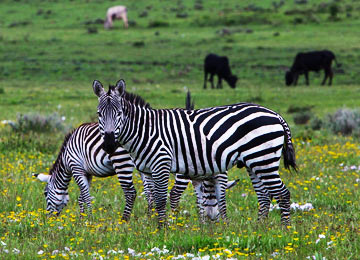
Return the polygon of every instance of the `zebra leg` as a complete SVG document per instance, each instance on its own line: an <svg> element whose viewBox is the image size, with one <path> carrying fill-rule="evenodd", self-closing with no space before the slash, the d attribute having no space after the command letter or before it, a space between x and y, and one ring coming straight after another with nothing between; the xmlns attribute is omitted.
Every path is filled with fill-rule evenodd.
<svg viewBox="0 0 360 260"><path fill-rule="evenodd" d="M122 218L123 220L127 221L131 218L130 217L134 204L134 202L136 198L136 190L133 183L132 176L132 172L130 175L118 174L117 174L119 182L123 190L125 198L125 206Z"/></svg>
<svg viewBox="0 0 360 260"><path fill-rule="evenodd" d="M84 201L83 201L81 193L80 192L78 199L78 204L80 209L80 213L84 213L85 211L84 205Z"/></svg>
<svg viewBox="0 0 360 260"><path fill-rule="evenodd" d="M84 212L84 206L82 205L86 204L87 205L87 209L90 215L92 213L91 210L92 207L91 202L90 189L90 185L89 180L91 181L91 179L88 179L85 172L78 170L74 171L73 169L73 176L75 181L79 187L80 191L79 202L79 207L81 202L83 209L80 208L80 211L82 214ZM82 213L81 211L82 210L83 210Z"/></svg>
<svg viewBox="0 0 360 260"><path fill-rule="evenodd" d="M148 203L147 215L150 217L152 214L153 206L154 202L153 198L154 188L154 183L152 178L151 175L146 174L142 172L140 172L140 173L144 188L145 196Z"/></svg>
<svg viewBox="0 0 360 260"><path fill-rule="evenodd" d="M204 199L204 192L203 181L193 180L192 179L192 184L194 187L195 192L197 199L196 201L198 209L200 223L205 223L205 218Z"/></svg>
<svg viewBox="0 0 360 260"><path fill-rule="evenodd" d="M155 208L158 214L159 227L160 226L164 226L166 223L166 208L167 196L168 186L170 171L169 166L165 165L160 165L162 166L160 169L152 171L153 173L152 175L154 183L154 192Z"/></svg>
<svg viewBox="0 0 360 260"><path fill-rule="evenodd" d="M262 182L259 178L254 172L249 169L246 170L248 171L255 193L256 193L259 205L258 220L262 220L268 217L270 206L271 201L269 192L267 190Z"/></svg>
<svg viewBox="0 0 360 260"><path fill-rule="evenodd" d="M187 188L188 184L191 181L188 178L181 174L176 174L175 177L175 183L170 192L170 202L171 210L175 213L178 209L180 198L182 194L185 190Z"/></svg>
<svg viewBox="0 0 360 260"><path fill-rule="evenodd" d="M277 170L269 173L263 173L257 174L262 182L269 193L271 197L275 198L280 208L281 212L281 221L283 225L290 225L290 193L280 178L279 174L278 173L278 168Z"/></svg>
<svg viewBox="0 0 360 260"><path fill-rule="evenodd" d="M226 196L226 190L227 186L228 178L227 174L219 174L214 178L215 190L216 198L218 203L219 211L220 216L221 216L224 221L227 221L227 215Z"/></svg>

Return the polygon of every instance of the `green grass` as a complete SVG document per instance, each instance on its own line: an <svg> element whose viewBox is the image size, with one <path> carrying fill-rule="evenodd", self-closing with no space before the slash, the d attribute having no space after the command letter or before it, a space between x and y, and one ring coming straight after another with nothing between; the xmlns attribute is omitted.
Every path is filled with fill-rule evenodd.
<svg viewBox="0 0 360 260"><path fill-rule="evenodd" d="M8 259L61 258L100 258L101 255L111 258L158 259L189 253L202 256L220 254L220 259L226 259L230 249L236 259L303 259L310 255L320 259L357 259L359 254L359 170L344 171L344 166L359 165L360 143L359 139L334 136L326 130L314 131L308 126L295 125L289 108L312 106L311 114L320 117L344 107L358 108L360 103L359 66L360 54L358 29L360 25L360 3L346 0L333 2L313 0L302 6L290 0L276 10L272 1L264 0L250 3L243 1L202 1L203 10L195 9L195 1L121 1L128 7L130 20L137 23L124 30L120 21L114 23L114 29L106 31L101 24L84 24L99 18L103 19L107 8L116 3L112 1L7 1L0 2L0 120L16 120L18 113L58 114L65 117L65 124L75 127L84 122L95 121L97 99L92 91L92 80L97 79L106 84L114 84L120 78L124 78L129 91L139 94L155 108L184 107L186 90L190 89L197 108L248 101L258 103L281 113L291 126L300 170L296 173L290 173L282 169L281 176L291 192L293 201L299 203L312 203L315 209L309 212L293 211L291 228L280 227L280 212L273 211L265 223L257 223L257 200L246 171L230 170L231 179L240 178L240 183L228 193L229 224L220 223L200 225L197 219L194 194L191 187L186 191L181 202L181 214L177 218L169 217L169 228L157 231L156 215L149 218L145 215L146 204L139 176L135 175L138 196L131 221L125 224L120 220L124 202L123 195L116 178L95 179L90 192L95 197L93 217L80 218L76 201L79 191L73 182L70 187L70 203L58 219L46 219L43 193L44 185L31 177L32 173L47 172L55 159L65 134L58 131L47 133L14 133L8 125L0 124L0 242L0 258ZM285 87L284 74L298 51L331 49L343 67L336 68L333 86L320 86L324 73L310 73L310 87L304 86L304 77L300 78L298 87ZM203 90L203 58L210 52L229 56L232 71L240 78L236 89L230 89L225 82L222 90ZM341 8L336 20L329 18L329 6L324 4L335 3ZM165 247L170 251L161 255L147 255L153 247ZM136 254L144 252L144 256L130 256L128 248L134 249ZM231 35L221 36L224 27L231 31ZM90 35L87 27L97 28L98 32ZM112 256L109 250L125 251ZM187 14L187 18L178 18L177 13ZM146 9L148 16L138 17ZM150 27L156 23L163 26ZM18 256L13 248L20 250Z"/></svg>

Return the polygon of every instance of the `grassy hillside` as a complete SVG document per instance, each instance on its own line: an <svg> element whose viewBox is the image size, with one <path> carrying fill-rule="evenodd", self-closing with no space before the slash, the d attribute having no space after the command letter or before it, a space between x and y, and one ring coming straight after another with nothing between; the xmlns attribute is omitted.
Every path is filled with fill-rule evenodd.
<svg viewBox="0 0 360 260"><path fill-rule="evenodd" d="M20 0L2 0L0 5L0 120L16 121L20 114L28 113L43 115L57 113L67 127L74 127L83 122L95 121L97 99L92 91L92 81L97 78L106 85L115 83L120 78L125 79L129 90L140 95L155 108L184 107L186 90L190 89L197 108L248 101L258 103L281 113L290 124L295 140L299 169L299 173L290 173L282 169L280 175L291 191L293 203L312 203L314 209L308 212L293 211L293 226L286 228L280 227L279 211L273 211L266 223L257 223L257 201L246 172L233 169L230 173L230 178L241 178L241 183L228 193L229 223L199 225L197 218L192 188L187 190L182 201L180 217L169 217L169 228L159 231L156 227L155 214L149 220L145 214L145 203L139 178L136 173L138 196L130 224L120 221L124 201L121 189L115 178L95 179L91 193L95 197L93 218L80 218L76 201L78 189L73 182L70 187L71 201L60 218L47 220L44 211L43 185L30 177L35 172L47 172L55 159L66 131L34 132L16 132L7 124L0 122L0 258L10 259L57 258L96 258L170 259L186 253L185 259L194 259L190 256L217 256L221 259L234 258L271 259L303 259L309 256L318 259L356 259L359 254L359 195L358 191L360 143L357 137L335 136L327 130L312 130L309 125L295 125L292 109L303 111L310 107L310 116L321 118L341 108L358 108L360 104L360 35L360 2L348 0L268 1L244 1L196 0L162 1L125 0L120 2L97 0L62 1ZM342 66L334 68L333 86L320 86L324 73L310 73L310 86L304 86L305 79L301 76L298 87L285 87L284 75L299 51L331 49ZM239 77L236 89L230 89L224 81L222 90L203 89L203 59L210 52L228 56L233 73ZM104 30L102 23L107 8L117 3L128 6L129 28L125 30L121 21L115 21L113 30ZM159 254L150 249L164 246L170 251ZM135 249L134 256L128 248Z"/></svg>

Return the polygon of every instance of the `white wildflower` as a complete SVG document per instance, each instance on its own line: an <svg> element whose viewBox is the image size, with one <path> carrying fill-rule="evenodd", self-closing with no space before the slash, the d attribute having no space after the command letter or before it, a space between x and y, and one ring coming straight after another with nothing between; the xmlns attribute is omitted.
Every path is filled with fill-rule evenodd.
<svg viewBox="0 0 360 260"><path fill-rule="evenodd" d="M273 257L277 257L275 256L279 255L279 252L274 252L270 255Z"/></svg>
<svg viewBox="0 0 360 260"><path fill-rule="evenodd" d="M151 252L155 252L159 254L161 250L157 247L155 247L151 249Z"/></svg>
<svg viewBox="0 0 360 260"><path fill-rule="evenodd" d="M70 251L70 248L66 247L64 247L65 252L66 251Z"/></svg>
<svg viewBox="0 0 360 260"><path fill-rule="evenodd" d="M5 249L2 251L8 254L9 252L9 250L7 249Z"/></svg>
<svg viewBox="0 0 360 260"><path fill-rule="evenodd" d="M194 258L194 254L188 253L186 253L186 257L189 257Z"/></svg>
<svg viewBox="0 0 360 260"><path fill-rule="evenodd" d="M5 242L1 241L0 242L2 246L6 246L7 244Z"/></svg>
<svg viewBox="0 0 360 260"><path fill-rule="evenodd" d="M65 121L66 119L65 115L64 117L63 115L61 118L62 121Z"/></svg>
<svg viewBox="0 0 360 260"><path fill-rule="evenodd" d="M59 252L59 250L53 250L52 253L52 255L57 255Z"/></svg>
<svg viewBox="0 0 360 260"><path fill-rule="evenodd" d="M112 254L117 254L117 251L113 250L109 250L107 253L107 255Z"/></svg>
<svg viewBox="0 0 360 260"><path fill-rule="evenodd" d="M135 256L135 250L134 250L130 248L128 248L128 253L133 256Z"/></svg>
<svg viewBox="0 0 360 260"><path fill-rule="evenodd" d="M15 248L11 251L15 254L19 254L20 252L20 250L16 248Z"/></svg>
<svg viewBox="0 0 360 260"><path fill-rule="evenodd" d="M41 250L37 252L38 255L42 255L44 252L45 251Z"/></svg>

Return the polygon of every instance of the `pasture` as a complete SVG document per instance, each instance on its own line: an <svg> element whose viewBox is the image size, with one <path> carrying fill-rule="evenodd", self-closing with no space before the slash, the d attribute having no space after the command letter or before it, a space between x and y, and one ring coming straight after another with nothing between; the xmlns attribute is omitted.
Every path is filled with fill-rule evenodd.
<svg viewBox="0 0 360 260"><path fill-rule="evenodd" d="M360 3L348 0L336 1L292 1L286 2L261 0L250 4L244 1L189 0L169 1L87 1L15 1L5 0L0 2L0 248L0 259L74 259L307 259L358 259L360 252L359 186L360 180L360 144L359 133L348 136L336 135L327 128L315 129L309 123L301 125L295 123L293 111L309 113L312 118L328 119L327 115L341 108L358 108L360 104L360 50L359 45ZM287 227L280 226L280 211L274 209L263 223L257 222L257 199L245 169L231 169L229 179L239 178L240 182L227 195L229 222L210 223L202 225L198 221L194 193L191 185L183 195L180 205L180 213L176 216L168 214L168 228L157 229L156 212L149 218L146 214L146 203L139 174L135 173L137 196L132 216L127 224L120 219L125 199L116 177L102 179L94 178L90 193L94 198L92 216L80 216L77 201L79 189L72 181L69 190L70 202L59 217L46 218L43 183L32 177L33 173L47 173L57 156L67 130L83 123L97 120L96 109L97 99L92 90L92 80L97 79L106 84L114 84L120 77L126 80L128 90L140 95L155 108L184 107L186 91L190 89L197 108L243 102L258 103L280 113L290 125L294 140L299 172L289 172L282 168L280 173L292 196L292 202L300 204L311 203L313 210L292 210L292 225ZM310 86L305 86L305 78L301 76L297 87L285 87L284 72L290 67L298 51L332 49L342 66L334 69L333 86L320 86L324 73L310 73ZM232 89L223 81L223 89L203 89L203 58L210 52L228 56L233 73L238 76L237 88ZM16 122L21 114L28 113L39 115L58 115L65 130L52 129L48 131L16 131L8 124L8 120ZM124 29L122 21L115 21L113 30L104 30L100 19L104 19L107 8L117 3L128 6L129 29Z"/></svg>

